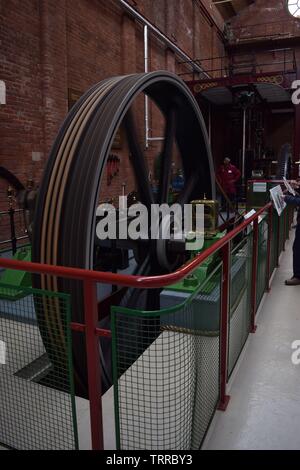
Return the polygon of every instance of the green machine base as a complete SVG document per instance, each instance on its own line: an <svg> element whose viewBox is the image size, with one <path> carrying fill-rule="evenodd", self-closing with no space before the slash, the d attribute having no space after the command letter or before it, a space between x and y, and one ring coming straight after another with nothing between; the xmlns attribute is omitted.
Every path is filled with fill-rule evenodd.
<svg viewBox="0 0 300 470"><path fill-rule="evenodd" d="M0 278L0 283L7 287L0 287L0 298L14 301L24 297L29 294L23 292L22 287L31 287L32 283L31 278L31 274L23 271L12 270L7 268L3 273ZM13 257L13 260L24 261L31 261L31 247L27 246L19 249ZM10 285L12 288L8 289Z"/></svg>
<svg viewBox="0 0 300 470"><path fill-rule="evenodd" d="M201 266L194 271L190 276L188 276L183 280L173 285L168 287L168 290L178 291L187 293L191 293L195 291L205 280L208 276L213 270L215 266L218 254L214 254L206 259L201 265ZM219 240L225 236L226 232L218 232L215 236L211 238L205 239L204 244L202 249L196 253L196 255L205 250L211 246ZM208 282L205 286L205 293L209 294L213 290L215 286L215 282Z"/></svg>

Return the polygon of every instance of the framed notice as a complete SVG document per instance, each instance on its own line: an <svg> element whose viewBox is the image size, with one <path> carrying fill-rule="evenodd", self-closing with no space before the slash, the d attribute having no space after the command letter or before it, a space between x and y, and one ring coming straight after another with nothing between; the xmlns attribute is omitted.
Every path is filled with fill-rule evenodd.
<svg viewBox="0 0 300 470"><path fill-rule="evenodd" d="M272 199L274 206L279 216L281 215L286 206L286 204L284 200L284 197L281 186L279 185L269 190L271 191L270 192L271 198Z"/></svg>

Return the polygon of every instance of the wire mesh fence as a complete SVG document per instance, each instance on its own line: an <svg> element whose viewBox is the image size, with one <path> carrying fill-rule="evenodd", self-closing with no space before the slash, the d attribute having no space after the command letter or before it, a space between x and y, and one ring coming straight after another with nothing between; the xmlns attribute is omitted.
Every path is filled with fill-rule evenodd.
<svg viewBox="0 0 300 470"><path fill-rule="evenodd" d="M285 238L285 218L283 214L282 215L279 219L279 253L280 253L284 250Z"/></svg>
<svg viewBox="0 0 300 470"><path fill-rule="evenodd" d="M278 240L278 239L279 218L275 210L273 208L272 217L272 230L271 247L271 251L270 256L271 254L270 265L270 275L272 275L274 271L277 266L279 253Z"/></svg>
<svg viewBox="0 0 300 470"><path fill-rule="evenodd" d="M194 293L179 296L176 292L166 289L160 295L168 298L169 308L154 312L135 311L114 306L112 313L113 361L117 439L118 447L125 450L152 449L160 450L189 449L199 449L219 401L220 335L221 264Z"/></svg>
<svg viewBox="0 0 300 470"><path fill-rule="evenodd" d="M261 221L259 225L258 244L258 251L257 274L256 276L257 280L256 307L257 309L259 305L266 290L267 284L267 255L268 233L268 222L265 216Z"/></svg>
<svg viewBox="0 0 300 470"><path fill-rule="evenodd" d="M154 449L158 451L200 449L220 399L220 325L222 266L216 252L205 266L198 267L194 273L198 280L196 287L184 290L177 285L163 289L160 295L161 310L149 312L128 309L117 306L112 308L113 365L117 447L126 450ZM0 443L19 449L73 449L78 447L72 363L70 324L70 300L68 296L34 289L6 286L0 283ZM252 281L253 233L249 225L247 235L243 232L241 241L231 251L230 276L228 351L228 377L232 372L250 331ZM257 307L265 291L267 271L267 245L269 230L267 218L263 217L259 224L257 286ZM276 266L279 250L283 248L289 226L274 213L271 258L271 266ZM205 281L202 281L204 271L209 265L214 267L213 272L205 271ZM282 232L284 241L280 243L279 227ZM200 268L202 274L197 277L197 272ZM13 296L19 300L10 301Z"/></svg>
<svg viewBox="0 0 300 470"><path fill-rule="evenodd" d="M229 330L228 349L228 379L233 370L243 348L250 332L251 312L251 286L252 262L253 232L251 232L231 251L230 290Z"/></svg>
<svg viewBox="0 0 300 470"><path fill-rule="evenodd" d="M0 443L10 447L23 450L52 449L77 449L77 434L71 351L71 337L69 328L70 316L70 299L66 295L28 288L22 288L23 297L15 301L6 300L20 289L0 284L2 297L0 301L0 342L1 346L0 369ZM56 327L55 316L59 310L61 317L60 328Z"/></svg>
<svg viewBox="0 0 300 470"><path fill-rule="evenodd" d="M272 218L272 229L271 248L270 271L271 276L278 264L279 257L281 253L284 249L286 240L288 239L290 230L294 215L294 207L287 207L285 210L286 214L284 216L284 212L279 218L274 208Z"/></svg>

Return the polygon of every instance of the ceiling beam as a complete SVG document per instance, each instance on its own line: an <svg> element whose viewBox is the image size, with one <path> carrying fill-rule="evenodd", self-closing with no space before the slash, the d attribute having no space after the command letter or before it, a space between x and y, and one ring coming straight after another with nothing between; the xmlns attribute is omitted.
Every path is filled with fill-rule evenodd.
<svg viewBox="0 0 300 470"><path fill-rule="evenodd" d="M212 2L219 10L225 20L227 20L233 16L237 15L240 11L250 6L254 1L255 0L213 0Z"/></svg>

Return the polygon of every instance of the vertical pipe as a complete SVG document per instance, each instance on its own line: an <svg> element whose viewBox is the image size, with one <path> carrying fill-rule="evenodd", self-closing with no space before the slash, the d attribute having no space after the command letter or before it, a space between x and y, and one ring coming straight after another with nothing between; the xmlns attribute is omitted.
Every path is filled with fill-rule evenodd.
<svg viewBox="0 0 300 470"><path fill-rule="evenodd" d="M270 288L271 268L271 249L272 245L273 229L273 207L271 206L268 210L268 234L267 255L267 262L266 283L266 288L267 292L270 292L271 288Z"/></svg>
<svg viewBox="0 0 300 470"><path fill-rule="evenodd" d="M84 282L84 305L86 333L86 347L87 361L88 383L90 410L91 433L92 445L92 450L103 450L103 432L102 413L101 390L101 370L99 352L99 339L95 333L95 330L98 323L98 311L97 300L96 283L92 281L86 280Z"/></svg>
<svg viewBox="0 0 300 470"><path fill-rule="evenodd" d="M13 207L10 207L9 210L10 227L11 231L11 237L12 251L13 255L16 253L17 249L17 242L15 230L15 226L14 215L15 211Z"/></svg>
<svg viewBox="0 0 300 470"><path fill-rule="evenodd" d="M221 345L220 346L220 401L218 407L219 410L224 411L226 410L230 397L226 395L227 373L227 365L228 343L228 322L229 300L229 288L230 266L230 241L222 249L222 259L223 265L222 274L221 297L221 313L220 336Z"/></svg>
<svg viewBox="0 0 300 470"><path fill-rule="evenodd" d="M245 184L245 164L246 146L246 108L244 108L243 111L243 133L242 152L242 181L243 187Z"/></svg>
<svg viewBox="0 0 300 470"><path fill-rule="evenodd" d="M251 297L251 321L250 332L255 334L256 328L255 321L257 301L257 277L258 255L258 219L256 218L253 223L253 243L252 274Z"/></svg>
<svg viewBox="0 0 300 470"><path fill-rule="evenodd" d="M252 118L252 112L251 108L249 108L248 113L248 136L247 149L250 150L251 148L252 139L250 138L252 137L251 132L252 128L251 124Z"/></svg>
<svg viewBox="0 0 300 470"><path fill-rule="evenodd" d="M145 148L148 149L149 145L149 99L147 95L145 95ZM148 46L148 27L146 24L144 27L144 73L148 73L149 69L149 65Z"/></svg>

